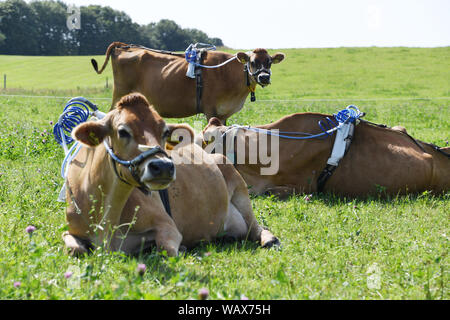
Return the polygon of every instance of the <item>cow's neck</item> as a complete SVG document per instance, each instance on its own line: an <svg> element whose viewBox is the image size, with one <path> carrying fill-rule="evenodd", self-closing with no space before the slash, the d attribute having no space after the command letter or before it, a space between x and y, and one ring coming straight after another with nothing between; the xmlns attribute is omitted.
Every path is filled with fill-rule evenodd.
<svg viewBox="0 0 450 320"><path fill-rule="evenodd" d="M98 222L100 226L97 231L98 237L95 242L103 242L106 238L109 245L110 236L114 234L114 228L119 225L121 215L124 207L134 187L123 182L118 178L112 166L112 163L105 149L102 145L97 148L98 157L94 157L94 162L91 170L97 174L91 174L91 179L90 183L92 187L96 189L92 194L97 195L96 200L101 202L99 222Z"/></svg>
<svg viewBox="0 0 450 320"><path fill-rule="evenodd" d="M261 165L258 158L259 142L257 133L253 131L244 130L240 130L236 135L234 143L234 147L236 159L237 163L246 164L252 164L249 169L252 171L259 172Z"/></svg>
<svg viewBox="0 0 450 320"><path fill-rule="evenodd" d="M226 122L226 119L232 115L240 111L243 107L249 95L252 91L255 92L257 84L253 79L249 78L250 84L247 84L246 75L242 68L242 64L238 64L239 70L233 71L239 74L243 78L237 78L239 79L233 87L232 91L230 91L229 97L224 101L218 103L215 110L209 114L212 116L218 117L222 122ZM205 113L208 114L208 112Z"/></svg>

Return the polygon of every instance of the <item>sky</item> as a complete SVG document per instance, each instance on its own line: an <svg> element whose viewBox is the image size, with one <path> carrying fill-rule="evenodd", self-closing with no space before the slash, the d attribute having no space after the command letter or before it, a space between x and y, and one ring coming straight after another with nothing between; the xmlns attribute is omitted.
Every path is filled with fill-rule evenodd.
<svg viewBox="0 0 450 320"><path fill-rule="evenodd" d="M422 47L450 46L450 0L299 0L295 1L283 0L224 0L220 1L204 0L149 0L145 1L131 0L63 0L64 3L80 6L95 4L106 6L125 12L137 23L146 24L164 19L173 20L184 28L196 28L206 32L208 36L221 38L226 46L237 49L252 49L257 47L274 48L306 48L364 46L399 46Z"/></svg>

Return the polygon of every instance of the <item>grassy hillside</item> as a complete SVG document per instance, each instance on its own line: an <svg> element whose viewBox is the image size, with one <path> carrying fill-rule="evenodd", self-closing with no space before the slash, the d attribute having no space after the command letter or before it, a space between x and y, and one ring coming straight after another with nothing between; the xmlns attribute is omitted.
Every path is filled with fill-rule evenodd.
<svg viewBox="0 0 450 320"><path fill-rule="evenodd" d="M63 109L66 99L0 96L0 276L0 299L197 299L199 288L208 288L212 299L239 299L244 296L253 299L449 299L449 271L450 195L434 196L428 193L381 200L377 197L364 200L352 199L338 199L330 195L295 196L284 202L268 196L252 197L253 208L259 222L268 227L281 239L282 247L278 250L263 250L253 243L203 244L177 258L167 258L154 251L135 258L105 252L100 248L92 255L79 259L67 257L60 234L67 229L64 212L65 205L55 201L63 182L59 173L64 154L51 135L52 126ZM229 123L250 124L268 123L290 113L304 111L332 113L353 102L367 113L366 120L392 125L403 124L414 137L443 146L450 137L449 48L424 49L406 48L341 48L335 49L282 50L287 54L286 61L273 67L273 86L257 92L258 103L248 102L242 111L231 118ZM0 56L0 75L6 69L13 88L5 93L38 93L44 95L64 94L93 96L93 100L105 112L109 107L109 100L96 100L95 97L110 97L110 90L103 90L104 78L95 74L87 57L8 57ZM202 115L185 119L167 119L172 121L206 124ZM141 277L136 270L138 263L145 263L148 271ZM448 97L443 99L400 100L404 97ZM38 228L31 236L24 231L29 224ZM334 99L340 97L345 100L308 101L307 98ZM64 275L66 271L74 272L69 280ZM303 99L300 101L277 101L281 99ZM389 100L369 100L382 97Z"/></svg>
<svg viewBox="0 0 450 320"><path fill-rule="evenodd" d="M345 97L360 98L391 97L449 97L450 62L450 47L438 48L372 48L295 49L279 50L286 54L286 60L280 64L273 66L273 84L264 90L258 90L258 97L262 99L269 98L340 98ZM54 91L83 90L100 90L104 88L108 77L110 87L112 83L112 70L110 64L102 75L96 75L90 63L91 56L67 57L40 57L0 56L0 80L3 81L3 74L7 74L7 88L40 91L46 89ZM103 64L104 56L95 56L98 62ZM103 95L109 97L109 91Z"/></svg>
<svg viewBox="0 0 450 320"><path fill-rule="evenodd" d="M84 56L40 57L18 56L6 56L2 55L0 58L0 71L3 89L3 75L7 74L7 89L20 89L29 91L34 90L66 90L103 88L106 83L106 77L112 80L112 71L110 67L101 75L97 75L91 65L90 60L93 57ZM95 57L99 59L104 59L104 57Z"/></svg>

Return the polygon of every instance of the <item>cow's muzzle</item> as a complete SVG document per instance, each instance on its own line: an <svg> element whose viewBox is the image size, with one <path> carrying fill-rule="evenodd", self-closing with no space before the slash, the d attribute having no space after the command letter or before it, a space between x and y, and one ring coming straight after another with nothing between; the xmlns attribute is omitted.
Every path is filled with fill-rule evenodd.
<svg viewBox="0 0 450 320"><path fill-rule="evenodd" d="M248 73L257 83L263 87L268 86L271 82L271 70L267 68L263 67L253 72L250 68L251 67L247 64L244 70L248 72Z"/></svg>
<svg viewBox="0 0 450 320"><path fill-rule="evenodd" d="M257 77L257 79L256 79L258 83L259 84L264 87L265 86L269 85L271 82L271 75L269 73L261 72Z"/></svg>
<svg viewBox="0 0 450 320"><path fill-rule="evenodd" d="M170 183L175 179L175 168L172 161L164 150L159 146L151 147L149 146L139 145L139 149L142 153L133 159L131 160L123 160L119 158L104 139L104 145L112 161L114 170L119 179L125 183L131 185L133 184L124 179L119 173L116 166L117 163L129 169L129 171L134 179L138 184L139 189L146 194L153 190L161 190L167 188ZM158 154L160 157L156 157Z"/></svg>
<svg viewBox="0 0 450 320"><path fill-rule="evenodd" d="M161 190L167 188L170 183L175 179L175 166L172 160L166 157L159 158L150 159L144 163L144 165L141 177L141 182L145 185L151 190Z"/></svg>

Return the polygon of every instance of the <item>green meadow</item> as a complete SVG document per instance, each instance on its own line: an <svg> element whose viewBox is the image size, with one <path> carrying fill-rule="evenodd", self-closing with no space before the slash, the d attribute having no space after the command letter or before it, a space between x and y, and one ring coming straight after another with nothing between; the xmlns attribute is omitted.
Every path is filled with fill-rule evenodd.
<svg viewBox="0 0 450 320"><path fill-rule="evenodd" d="M269 50L270 54L280 51L286 54L286 60L273 67L273 85L263 90L259 90L258 95L261 99L330 98L360 98L395 97L448 97L450 93L449 85L450 73L450 48L381 48L366 48L295 49L277 50ZM7 74L7 88L41 92L85 92L91 90L97 92L106 86L106 77L110 88L112 84L112 71L110 63L102 75L96 75L89 60L94 57L99 64L103 64L105 56L24 57L20 56L0 56L0 81L3 81L3 75ZM234 53L239 50L227 51Z"/></svg>
<svg viewBox="0 0 450 320"><path fill-rule="evenodd" d="M0 81L7 74L7 90L0 89L0 239L0 299L197 299L200 288L209 289L209 299L402 299L449 299L450 193L437 196L426 193L399 197L359 199L338 198L331 195L299 195L283 201L270 196L252 197L252 204L258 221L269 228L281 241L281 248L265 250L250 242L222 243L203 243L176 258L169 258L155 250L135 257L124 256L120 253L109 253L100 248L84 258L72 258L65 254L61 234L67 229L64 212L65 204L56 201L61 185L60 166L64 156L63 149L53 140L52 129L69 97L87 96L104 111L109 109L112 81L111 65L100 77L93 71L89 57L34 57L0 56ZM270 122L290 113L311 111L331 114L353 103L367 114L367 120L392 126L403 125L414 138L446 146L450 135L450 47L440 48L357 48L272 50L285 52L286 60L272 68L273 74L272 85L265 89L257 88L257 103L247 102L243 110L230 119L229 123L257 125ZM167 119L168 122L207 123L202 115L184 119ZM137 271L138 264L146 264L146 272L141 276ZM31 235L25 231L28 225L37 227ZM104 56L96 56L97 62L103 63ZM70 278L64 277L67 271L73 272ZM107 76L110 87L105 88Z"/></svg>

